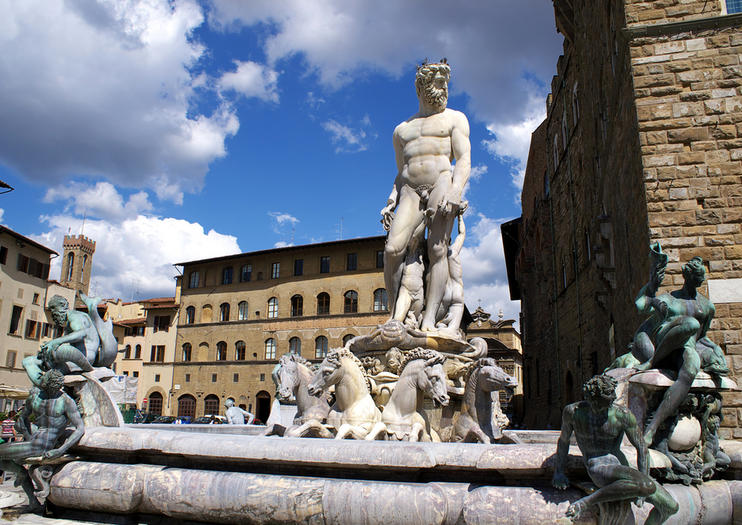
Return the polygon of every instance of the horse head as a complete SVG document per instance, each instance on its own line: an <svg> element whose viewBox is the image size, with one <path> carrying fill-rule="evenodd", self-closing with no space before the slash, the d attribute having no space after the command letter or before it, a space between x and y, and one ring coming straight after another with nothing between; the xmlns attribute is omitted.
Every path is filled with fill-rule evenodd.
<svg viewBox="0 0 742 525"><path fill-rule="evenodd" d="M405 366L409 363L415 360L420 360L422 364L417 372L416 380L417 388L432 398L435 404L447 406L449 402L449 397L447 391L447 375L443 365L446 358L434 350L418 348L408 352L402 365L403 371Z"/></svg>
<svg viewBox="0 0 742 525"><path fill-rule="evenodd" d="M342 378L343 374L343 368L340 360L340 356L336 350L331 350L324 359L315 373L308 388L308 393L313 396L317 396L339 382Z"/></svg>
<svg viewBox="0 0 742 525"><path fill-rule="evenodd" d="M279 399L288 400L291 396L296 394L296 389L299 387L300 381L298 370L298 362L294 353L286 353L279 359L278 380L278 389L277 391Z"/></svg>
<svg viewBox="0 0 742 525"><path fill-rule="evenodd" d="M486 392L490 392L503 389L511 391L515 389L518 385L517 379L508 374L498 365L494 359L490 358L484 358L477 361L478 376L477 387Z"/></svg>

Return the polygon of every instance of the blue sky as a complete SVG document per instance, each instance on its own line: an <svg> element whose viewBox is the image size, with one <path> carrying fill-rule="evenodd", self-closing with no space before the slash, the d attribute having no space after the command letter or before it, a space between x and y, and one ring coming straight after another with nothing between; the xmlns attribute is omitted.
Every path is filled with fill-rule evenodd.
<svg viewBox="0 0 742 525"><path fill-rule="evenodd" d="M467 303L517 318L519 304L509 301L498 224L520 214L518 198L530 133L544 116L545 97L563 41L554 28L552 3L543 0L361 2L343 0L163 1L27 0L0 4L0 178L17 189L0 199L2 223L59 251L63 234L83 232L97 241L92 284L94 293L126 300L173 294L173 262L287 245L382 234L379 217L396 172L390 137L395 126L418 109L413 84L416 63L447 57L452 66L450 107L464 111L470 119L473 171L468 191L467 240L463 254Z"/></svg>

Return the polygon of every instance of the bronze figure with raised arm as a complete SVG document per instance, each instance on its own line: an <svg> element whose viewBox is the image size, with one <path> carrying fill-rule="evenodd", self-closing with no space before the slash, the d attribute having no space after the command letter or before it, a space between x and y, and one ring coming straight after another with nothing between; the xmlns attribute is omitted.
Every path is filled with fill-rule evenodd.
<svg viewBox="0 0 742 525"><path fill-rule="evenodd" d="M608 375L599 375L588 380L583 387L584 401L567 405L563 412L561 434L558 442L556 462L552 483L558 489L566 489L570 484L565 472L571 436L574 432L589 477L599 489L571 504L567 511L568 517L577 517L590 506L602 503L639 500L639 505L645 500L654 506L645 523L649 525L661 524L678 511L678 504L664 488L650 477L646 446L637 425L636 419L630 411L615 404L616 381ZM630 467L626 458L620 449L624 434L636 449L638 470Z"/></svg>
<svg viewBox="0 0 742 525"><path fill-rule="evenodd" d="M450 68L445 59L438 63L426 63L418 67L415 83L420 111L396 127L393 138L397 167L397 175L386 205L381 211L382 222L389 233L385 246L384 259L385 284L392 310L392 318L404 318L406 313L394 312L399 294L407 252L415 234L421 224L427 225L427 252L429 263L425 296L425 305L420 328L425 331L435 331L437 314L444 295L449 276L448 255L452 227L462 204L462 194L470 174L471 158L468 120L463 113L447 108Z"/></svg>

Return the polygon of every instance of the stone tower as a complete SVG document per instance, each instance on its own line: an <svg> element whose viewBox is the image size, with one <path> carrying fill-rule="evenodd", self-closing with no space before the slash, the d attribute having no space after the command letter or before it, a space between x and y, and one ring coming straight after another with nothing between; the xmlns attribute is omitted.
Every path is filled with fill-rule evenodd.
<svg viewBox="0 0 742 525"><path fill-rule="evenodd" d="M60 283L80 291L85 294L88 294L91 274L92 263L92 259L95 249L96 242L82 235L75 236L71 235L65 235L63 243L63 256Z"/></svg>

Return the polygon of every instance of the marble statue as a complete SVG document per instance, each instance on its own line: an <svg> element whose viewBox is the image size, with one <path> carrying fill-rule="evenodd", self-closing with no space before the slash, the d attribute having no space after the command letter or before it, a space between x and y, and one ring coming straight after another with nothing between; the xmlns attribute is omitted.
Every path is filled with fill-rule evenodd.
<svg viewBox="0 0 742 525"><path fill-rule="evenodd" d="M309 395L320 395L331 387L335 386L335 401L327 418L327 427L336 431L334 439L343 439L349 437L356 439L363 439L377 422L381 420L381 414L370 394L370 384L365 374L365 370L360 360L347 348L332 349L319 366L308 388Z"/></svg>
<svg viewBox="0 0 742 525"><path fill-rule="evenodd" d="M640 506L646 500L654 506L645 523L653 525L662 523L678 511L679 505L664 488L650 477L647 456L647 448L634 416L630 411L615 404L616 396L616 381L608 375L598 375L587 381L583 388L584 400L566 406L563 413L561 434L559 438L552 484L559 489L566 489L570 484L565 472L571 438L574 434L589 476L598 489L573 503L567 510L567 517L577 518L591 505L600 505L601 514L625 515L630 512L630 502L637 500ZM620 449L624 434L636 449L638 470L630 467L626 458Z"/></svg>
<svg viewBox="0 0 742 525"><path fill-rule="evenodd" d="M386 205L381 211L383 225L388 232L384 255L385 284L392 309L391 318L403 322L413 323L424 332L435 332L437 323L450 312L439 313L450 277L449 247L453 222L463 209L462 194L470 174L471 163L468 120L463 113L447 108L450 68L445 59L438 63L425 63L418 67L415 82L419 105L417 113L397 126L393 134L393 141L397 166L397 175ZM425 248L429 265L425 270L424 308L418 325L420 287L423 283L422 270L422 258L417 252L423 247L423 236L426 230ZM444 327L449 331L458 331L454 312Z"/></svg>
<svg viewBox="0 0 742 525"><path fill-rule="evenodd" d="M0 468L5 471L16 472L18 480L27 496L31 507L35 510L39 510L41 506L35 493L36 489L24 464L31 458L41 456L41 461L52 460L63 455L82 438L85 430L84 424L75 401L63 392L64 376L60 371L54 369L42 373L38 380L39 384L33 388L20 415L19 426L24 438L22 442L0 444ZM70 433L64 432L69 425L75 429ZM34 418L34 429L30 418Z"/></svg>
<svg viewBox="0 0 742 525"><path fill-rule="evenodd" d="M717 377L729 373L721 348L706 336L715 312L714 304L696 291L705 280L705 270L701 257L695 257L682 267L684 284L681 289L658 296L656 294L663 280L668 256L663 253L660 244L656 243L651 247L653 262L649 281L641 290L635 302L639 313L651 314L635 334L631 351L633 355L641 364L636 366L637 371L653 368L668 368L677 372L677 377L674 383L666 392L660 404L644 431L644 438L648 446L653 443L655 434L662 423L676 412L685 399L698 372L703 370Z"/></svg>
<svg viewBox="0 0 742 525"><path fill-rule="evenodd" d="M384 439L403 441L440 441L431 434L430 422L422 409L423 395L431 397L436 405L447 406L449 402L447 391L447 379L443 364L446 358L434 350L420 348L409 351L402 362L400 375L388 401L384 407L381 419L366 436L365 440Z"/></svg>
<svg viewBox="0 0 742 525"><path fill-rule="evenodd" d="M272 435L276 434L289 437L332 437L331 432L322 425L330 412L329 393L325 391L315 397L309 394L308 387L312 380L313 374L310 361L292 352L282 355L275 373L278 387L277 397L282 400L295 399L297 411L292 425L287 427L277 424L271 425L266 431L265 435Z"/></svg>
<svg viewBox="0 0 742 525"><path fill-rule="evenodd" d="M247 418L247 424L252 424L255 418L253 414L234 405L234 401L232 398L228 398L225 403L226 411L225 413L228 424L238 425L242 425L246 424L245 418Z"/></svg>
<svg viewBox="0 0 742 525"><path fill-rule="evenodd" d="M55 367L65 373L71 372L70 364L84 372L91 372L94 366L109 367L115 359L118 350L116 341L113 335L111 320L103 321L98 314L97 305L101 302L101 298L89 298L80 292L80 297L87 308L87 313L71 309L66 299L58 295L53 296L49 301L48 306L55 324L64 330L64 334L41 345L41 350L38 355L24 358L23 365L32 382L38 386L43 371Z"/></svg>
<svg viewBox="0 0 742 525"><path fill-rule="evenodd" d="M465 384L461 412L454 417L453 425L446 430L446 436L441 435L442 440L456 442L466 442L493 443L502 438L502 421L498 422L497 414L492 414L498 404L492 396L499 396L499 391L505 389L515 389L518 384L517 380L503 371L492 358L481 358L467 365L464 372Z"/></svg>

